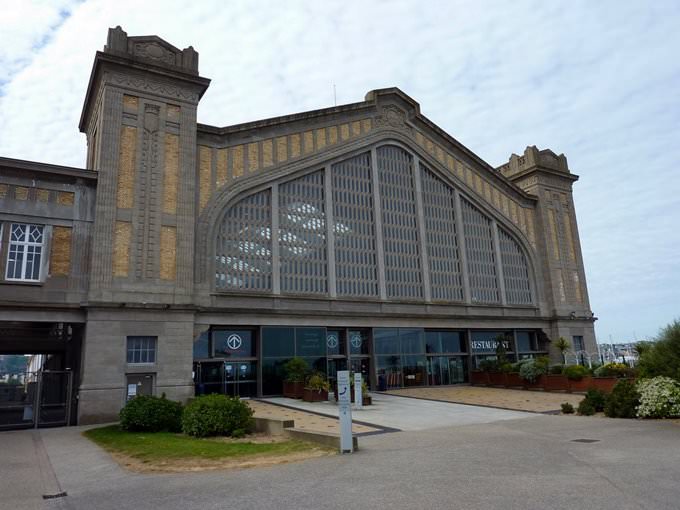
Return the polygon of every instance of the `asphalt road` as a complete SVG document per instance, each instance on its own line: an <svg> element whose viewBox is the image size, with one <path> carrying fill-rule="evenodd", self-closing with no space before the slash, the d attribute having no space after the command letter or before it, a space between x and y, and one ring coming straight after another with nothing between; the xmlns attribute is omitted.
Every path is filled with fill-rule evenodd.
<svg viewBox="0 0 680 510"><path fill-rule="evenodd" d="M270 468L176 475L138 475L123 471L102 451L79 436L77 428L41 431L42 440L61 488L69 496L48 502L49 507L75 510L112 509L323 509L374 508L397 509L562 509L575 510L680 509L680 423L542 415L524 419L376 435L361 438L361 450L356 454L324 458ZM12 500L1 498L0 509L34 508L12 505ZM593 443L573 442L578 439L597 440ZM7 436L0 435L0 452ZM0 475L6 469L0 463Z"/></svg>

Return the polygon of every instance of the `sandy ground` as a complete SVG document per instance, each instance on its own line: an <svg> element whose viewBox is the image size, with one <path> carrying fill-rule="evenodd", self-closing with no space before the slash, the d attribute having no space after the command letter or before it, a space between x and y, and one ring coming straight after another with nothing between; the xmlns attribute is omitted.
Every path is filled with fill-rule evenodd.
<svg viewBox="0 0 680 510"><path fill-rule="evenodd" d="M584 397L584 395L564 393L495 388L471 386L452 386L446 387L412 388L393 390L386 393L395 395L415 397L434 400L466 404L496 407L505 409L536 412L551 412L560 411L560 405L565 402L570 402L575 408Z"/></svg>

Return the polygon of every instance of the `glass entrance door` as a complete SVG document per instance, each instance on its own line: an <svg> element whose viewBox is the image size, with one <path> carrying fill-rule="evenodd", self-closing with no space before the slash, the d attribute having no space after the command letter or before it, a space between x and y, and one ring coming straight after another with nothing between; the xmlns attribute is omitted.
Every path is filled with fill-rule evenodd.
<svg viewBox="0 0 680 510"><path fill-rule="evenodd" d="M465 365L467 364L462 356L432 356L428 358L428 381L430 385L447 385L463 383L466 379Z"/></svg>
<svg viewBox="0 0 680 510"><path fill-rule="evenodd" d="M231 361L229 362L224 362L223 366L224 384L223 393L228 396L237 397L251 397L256 395L256 363L251 361Z"/></svg>

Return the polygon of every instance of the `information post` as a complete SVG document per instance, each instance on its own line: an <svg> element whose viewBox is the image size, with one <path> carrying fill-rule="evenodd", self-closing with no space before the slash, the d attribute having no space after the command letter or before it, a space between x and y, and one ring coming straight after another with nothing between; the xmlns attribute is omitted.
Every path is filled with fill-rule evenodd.
<svg viewBox="0 0 680 510"><path fill-rule="evenodd" d="M352 417L350 387L350 372L346 371L337 371L337 381L338 393L337 397L339 409L340 435L340 453L353 453L352 424Z"/></svg>
<svg viewBox="0 0 680 510"><path fill-rule="evenodd" d="M362 380L362 373L354 373L354 394L355 408L359 410L363 408Z"/></svg>

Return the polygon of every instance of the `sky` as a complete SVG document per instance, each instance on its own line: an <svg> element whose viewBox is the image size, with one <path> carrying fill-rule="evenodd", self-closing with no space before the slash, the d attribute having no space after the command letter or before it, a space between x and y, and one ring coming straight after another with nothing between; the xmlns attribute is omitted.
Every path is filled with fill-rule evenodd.
<svg viewBox="0 0 680 510"><path fill-rule="evenodd" d="M108 28L120 25L130 35L158 35L181 49L191 45L200 53L200 74L213 80L199 107L198 122L221 126L334 105L334 84L338 104L362 101L367 91L396 85L420 103L422 113L490 164L497 167L530 144L566 154L571 171L581 177L573 188L591 307L597 317L596 330L599 342L638 340L655 336L660 328L680 314L680 1L469 1L284 1L165 0L157 3L138 0L32 1L0 0L0 156L84 167L86 143L77 126L95 51L103 49Z"/></svg>

